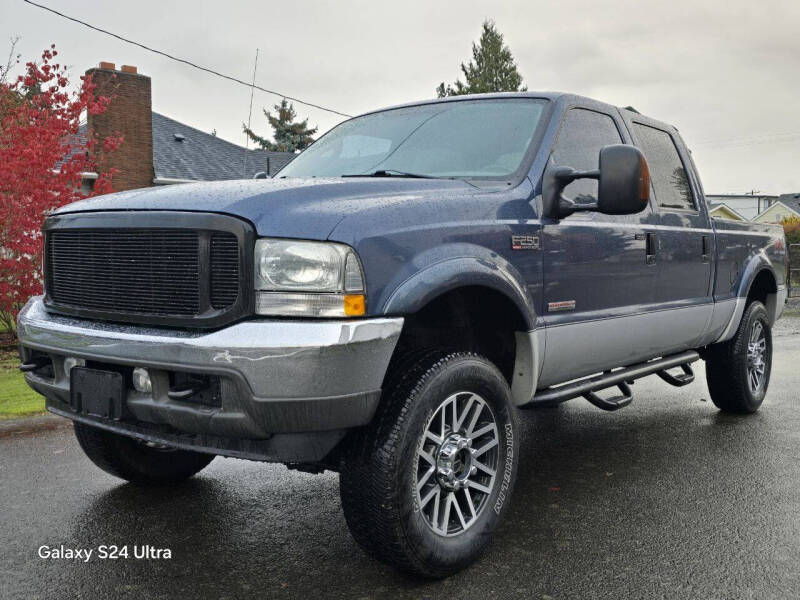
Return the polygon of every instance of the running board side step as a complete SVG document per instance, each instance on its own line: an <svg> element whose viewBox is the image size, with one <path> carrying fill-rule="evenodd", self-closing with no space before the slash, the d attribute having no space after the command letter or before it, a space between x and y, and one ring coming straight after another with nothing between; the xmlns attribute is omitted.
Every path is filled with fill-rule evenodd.
<svg viewBox="0 0 800 600"><path fill-rule="evenodd" d="M628 405L632 402L633 397L630 385L634 380L654 374L673 386L683 386L692 382L695 376L689 364L701 358L696 351L686 351L680 353L617 369L569 383L545 389L537 392L532 401L521 408L532 408L544 404L551 405L582 396L595 406L604 410L613 411ZM621 395L610 398L602 398L595 393L611 387L619 387ZM666 371L679 366L684 373L677 375L670 374Z"/></svg>

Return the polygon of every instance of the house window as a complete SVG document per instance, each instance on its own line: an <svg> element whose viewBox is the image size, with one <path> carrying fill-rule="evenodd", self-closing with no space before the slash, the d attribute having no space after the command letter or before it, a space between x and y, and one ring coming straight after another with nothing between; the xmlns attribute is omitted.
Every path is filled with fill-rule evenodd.
<svg viewBox="0 0 800 600"><path fill-rule="evenodd" d="M94 187L95 179L91 178L82 178L81 183L80 191L84 195L92 193Z"/></svg>

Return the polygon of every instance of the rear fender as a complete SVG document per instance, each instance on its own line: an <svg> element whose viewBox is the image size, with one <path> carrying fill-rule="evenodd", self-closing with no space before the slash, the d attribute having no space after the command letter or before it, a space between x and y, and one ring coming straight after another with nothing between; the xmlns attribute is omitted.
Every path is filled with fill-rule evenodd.
<svg viewBox="0 0 800 600"><path fill-rule="evenodd" d="M717 343L727 341L735 335L746 307L748 295L757 276L764 271L769 272L773 279L777 281L772 263L763 250L752 257L743 271L737 291L735 308L732 317L721 335L715 342ZM785 286L778 287L776 282L777 291L767 295L766 308L771 326L781 315L786 296Z"/></svg>

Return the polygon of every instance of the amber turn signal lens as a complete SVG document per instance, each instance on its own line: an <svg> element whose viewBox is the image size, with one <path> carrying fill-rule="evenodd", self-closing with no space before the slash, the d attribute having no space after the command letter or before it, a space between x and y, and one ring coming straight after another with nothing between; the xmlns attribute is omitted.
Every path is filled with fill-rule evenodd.
<svg viewBox="0 0 800 600"><path fill-rule="evenodd" d="M360 316L365 314L365 296L361 294L356 295L344 295L344 311L347 316Z"/></svg>
<svg viewBox="0 0 800 600"><path fill-rule="evenodd" d="M649 166L643 154L640 159L640 169L639 192L639 197L645 206L649 202L650 196L651 181L650 177Z"/></svg>

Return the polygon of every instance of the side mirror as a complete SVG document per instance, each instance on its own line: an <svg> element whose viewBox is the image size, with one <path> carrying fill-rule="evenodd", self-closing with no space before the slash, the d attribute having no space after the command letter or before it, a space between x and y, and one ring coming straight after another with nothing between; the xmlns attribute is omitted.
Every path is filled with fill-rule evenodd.
<svg viewBox="0 0 800 600"><path fill-rule="evenodd" d="M599 169L592 171L577 171L569 167L557 167L550 161L545 172L543 182L543 200L545 216L560 219L580 211L593 211L615 215L638 213L645 209L649 201L650 189L650 177L647 162L642 152L634 146L618 144L606 146L601 149L599 157ZM586 178L599 180L598 197L596 201L578 202L563 196L564 187L576 180Z"/></svg>
<svg viewBox="0 0 800 600"><path fill-rule="evenodd" d="M267 179L268 177L267 173L263 171L258 171L260 172L255 173L253 179Z"/></svg>

